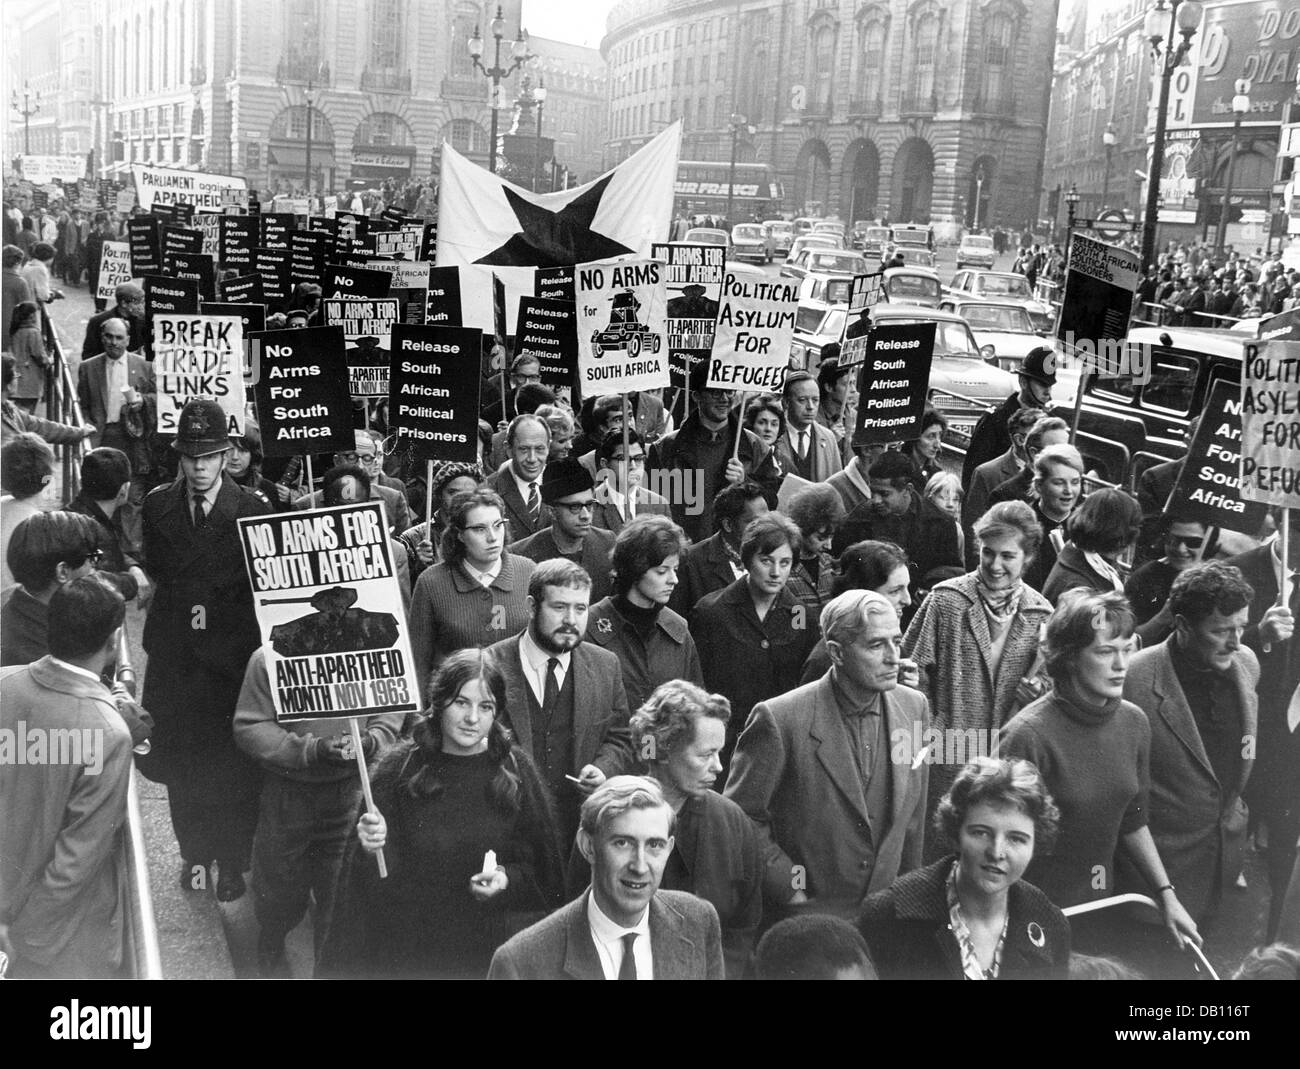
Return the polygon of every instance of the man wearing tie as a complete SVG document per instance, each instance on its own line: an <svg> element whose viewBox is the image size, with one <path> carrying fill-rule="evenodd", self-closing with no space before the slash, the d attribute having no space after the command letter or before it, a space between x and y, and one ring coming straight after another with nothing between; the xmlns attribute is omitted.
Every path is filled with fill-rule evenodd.
<svg viewBox="0 0 1300 1069"><path fill-rule="evenodd" d="M617 535L629 522L642 515L671 515L671 510L665 498L641 486L644 475L647 451L640 434L629 428L626 453L621 434L607 436L597 449L597 485L595 489L595 510L592 521L593 525Z"/></svg>
<svg viewBox="0 0 1300 1069"><path fill-rule="evenodd" d="M514 417L507 430L507 448L510 458L508 463L488 477L485 484L500 495L505 504L510 541L520 541L552 523L551 511L541 501L541 478L549 456L550 429L546 421L534 415L526 414Z"/></svg>
<svg viewBox="0 0 1300 1069"><path fill-rule="evenodd" d="M719 919L712 904L689 893L658 889L674 844L675 815L654 779L637 776L617 776L605 782L583 803L576 845L592 868L591 886L578 899L511 938L493 956L488 979L590 979L595 980L724 979Z"/></svg>
<svg viewBox="0 0 1300 1069"><path fill-rule="evenodd" d="M797 372L786 376L783 394L786 417L786 431L777 441L774 450L778 462L784 471L813 482L821 482L840 471L843 465L839 443L833 431L816 422L822 395L815 378L807 372Z"/></svg>

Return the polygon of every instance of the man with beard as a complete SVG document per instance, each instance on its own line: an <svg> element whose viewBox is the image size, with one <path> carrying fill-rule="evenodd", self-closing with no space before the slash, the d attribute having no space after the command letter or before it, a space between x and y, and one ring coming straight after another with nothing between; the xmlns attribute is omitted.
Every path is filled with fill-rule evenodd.
<svg viewBox="0 0 1300 1069"><path fill-rule="evenodd" d="M81 359L87 360L101 352L101 331L105 322L111 319L121 319L129 329L128 351L134 353L142 352L146 343L145 298L144 290L133 282L119 284L115 291L116 302L114 307L96 314L88 320Z"/></svg>
<svg viewBox="0 0 1300 1069"><path fill-rule="evenodd" d="M582 800L609 777L623 773L633 765L628 706L619 660L614 654L584 641L592 579L580 566L561 558L541 562L530 577L528 591L529 623L524 631L489 648L506 680L508 718L519 744L530 753L557 803L557 816L563 842L572 841Z"/></svg>

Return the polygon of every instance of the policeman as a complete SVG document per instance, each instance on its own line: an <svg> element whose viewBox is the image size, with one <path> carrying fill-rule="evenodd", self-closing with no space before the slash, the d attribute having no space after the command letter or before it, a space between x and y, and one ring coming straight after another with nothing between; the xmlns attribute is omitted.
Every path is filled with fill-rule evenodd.
<svg viewBox="0 0 1300 1069"><path fill-rule="evenodd" d="M262 495L241 487L223 470L229 443L227 415L214 400L200 399L187 403L179 415L173 447L180 455L178 478L148 494L143 509L145 567L157 584L142 638L148 659L143 702L156 719L151 753L138 759L143 775L167 785L170 811L183 862L181 885L186 890L206 889L208 865L218 862L217 899L228 902L243 895L257 813L260 770L233 742L232 720L246 665L260 641L236 520L272 511Z"/></svg>

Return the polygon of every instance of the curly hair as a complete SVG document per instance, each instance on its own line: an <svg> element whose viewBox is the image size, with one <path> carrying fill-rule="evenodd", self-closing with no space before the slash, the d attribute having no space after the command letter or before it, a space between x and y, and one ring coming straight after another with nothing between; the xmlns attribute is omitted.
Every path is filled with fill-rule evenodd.
<svg viewBox="0 0 1300 1069"><path fill-rule="evenodd" d="M1177 575L1171 588L1168 603L1169 610L1175 617L1180 616L1197 624L1217 611L1225 616L1233 615L1253 603L1254 591L1237 567L1218 561L1211 561L1191 567Z"/></svg>
<svg viewBox="0 0 1300 1069"><path fill-rule="evenodd" d="M832 487L824 483L818 483L806 487L793 495L786 506L785 513L798 528L805 539L820 532L833 530L844 518L846 511L840 494Z"/></svg>
<svg viewBox="0 0 1300 1069"><path fill-rule="evenodd" d="M443 748L442 715L468 683L478 680L491 695L496 705L494 718L487 737L487 754L496 771L487 790L487 801L507 815L518 814L520 807L521 776L513 749L513 735L505 723L507 715L505 678L491 654L481 649L464 649L452 653L435 671L429 682L427 711L414 727L412 737L426 764L409 781L408 790L415 797L437 798L445 788L440 774L445 758Z"/></svg>
<svg viewBox="0 0 1300 1069"><path fill-rule="evenodd" d="M936 808L933 824L936 831L954 845L958 843L961 830L968 814L976 805L987 804L997 807L1013 807L1033 821L1035 832L1035 851L1051 848L1059 828L1060 814L1037 767L1028 760L978 756L962 769Z"/></svg>
<svg viewBox="0 0 1300 1069"><path fill-rule="evenodd" d="M685 680L677 679L661 684L632 716L629 722L635 751L653 768L654 764L664 759L694 738L696 721L702 718L712 718L727 723L731 716L730 700L720 694L710 694L700 687Z"/></svg>

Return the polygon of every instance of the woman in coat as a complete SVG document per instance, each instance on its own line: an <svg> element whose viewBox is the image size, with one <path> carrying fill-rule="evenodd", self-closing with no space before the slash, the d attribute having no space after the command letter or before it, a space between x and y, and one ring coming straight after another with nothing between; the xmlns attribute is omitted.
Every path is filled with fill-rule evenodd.
<svg viewBox="0 0 1300 1069"><path fill-rule="evenodd" d="M1045 666L1053 681L1053 691L1028 705L1003 728L998 742L1002 756L1028 759L1038 767L1061 813L1059 837L1053 851L1037 856L1025 874L1059 906L1073 906L1115 894L1115 855L1122 850L1159 900L1167 929L1180 946L1189 938L1200 944L1195 923L1180 903L1159 856L1148 824L1149 808L1151 727L1144 711L1121 697L1133 648L1133 614L1122 593L1067 590L1047 624L1045 639ZM1097 945L1090 940L1079 948L1089 953L1104 953L1115 948ZM1094 937L1105 930L1093 927Z"/></svg>
<svg viewBox="0 0 1300 1069"><path fill-rule="evenodd" d="M15 362L15 378L10 395L15 403L31 414L44 395L47 369L50 365L41 335L39 308L35 302L23 301L14 309L10 324L10 346Z"/></svg>
<svg viewBox="0 0 1300 1069"><path fill-rule="evenodd" d="M798 687L801 669L818 636L805 608L787 589L790 570L801 543L798 529L789 519L775 512L751 520L741 542L741 561L747 573L733 583L701 599L693 611L690 630L697 643L706 688L720 693L729 699L733 713L721 759L725 772L737 738L755 704Z"/></svg>
<svg viewBox="0 0 1300 1069"><path fill-rule="evenodd" d="M629 709L638 709L662 683L677 679L700 685L704 681L696 645L684 618L666 606L677 584L677 568L686 544L684 532L665 515L638 516L618 533L612 553L613 593L590 607L585 639L610 651L619 658Z"/></svg>
<svg viewBox="0 0 1300 1069"><path fill-rule="evenodd" d="M321 954L319 974L356 978L485 978L493 952L511 934L556 908L562 902L563 876L556 825L546 790L533 764L506 729L506 684L490 654L468 649L453 653L439 668L430 688L430 707L412 735L383 753L371 777L376 812L362 812L345 857L335 907ZM375 852L383 850L389 875L380 879Z"/></svg>
<svg viewBox="0 0 1300 1069"><path fill-rule="evenodd" d="M948 425L946 418L935 409L927 407L923 413L919 435L916 439L905 442L901 451L913 464L916 471L913 482L917 492L923 495L928 481L943 470L937 460Z"/></svg>
<svg viewBox="0 0 1300 1069"><path fill-rule="evenodd" d="M400 533L400 539L406 545L412 580L417 580L424 570L440 560L440 542L447 525L446 518L455 495L476 489L482 484L482 472L478 465L460 462L446 462L435 466L432 483L434 508L431 528L428 522L422 521Z"/></svg>
<svg viewBox="0 0 1300 1069"><path fill-rule="evenodd" d="M859 923L881 979L1067 979L1071 937L1069 922L1040 889L1021 879L1037 849L1051 845L1059 815L1036 768L1030 762L980 756L964 767L939 805L934 828L956 852L898 878L892 886L865 899Z"/></svg>
<svg viewBox="0 0 1300 1069"><path fill-rule="evenodd" d="M1099 592L1124 591L1124 584L1117 563L1124 551L1135 544L1140 533L1141 511L1135 498L1121 490L1106 488L1089 494L1065 522L1069 540L1061 550L1042 590L1043 595L1054 604L1067 589L1082 588Z"/></svg>
<svg viewBox="0 0 1300 1069"><path fill-rule="evenodd" d="M835 580L834 561L829 551L835 529L845 516L843 501L835 489L823 483L809 485L792 496L785 510L791 521L799 528L803 547L796 562L792 567L787 589L804 605L815 628L822 609L833 596L831 592Z"/></svg>
<svg viewBox="0 0 1300 1069"><path fill-rule="evenodd" d="M985 753L992 752L996 731L1013 715L1025 693L1017 694L1026 676L1035 674L1040 629L1051 613L1049 603L1022 579L1040 546L1041 529L1031 509L1022 502L1004 502L993 506L974 526L979 562L975 572L937 584L913 619L903 640L902 655L917 663L921 688L928 696L936 730L975 731ZM929 792L931 810L949 789L956 771L942 760L930 767ZM927 847L928 857L938 856Z"/></svg>
<svg viewBox="0 0 1300 1069"><path fill-rule="evenodd" d="M527 602L528 581L535 566L531 560L506 552L507 525L502 498L490 489L480 488L459 494L452 501L442 537L442 561L426 569L416 583L411 599L410 624L413 657L422 686L428 680L430 672L455 650L470 647L485 647L521 632L530 618Z"/></svg>

